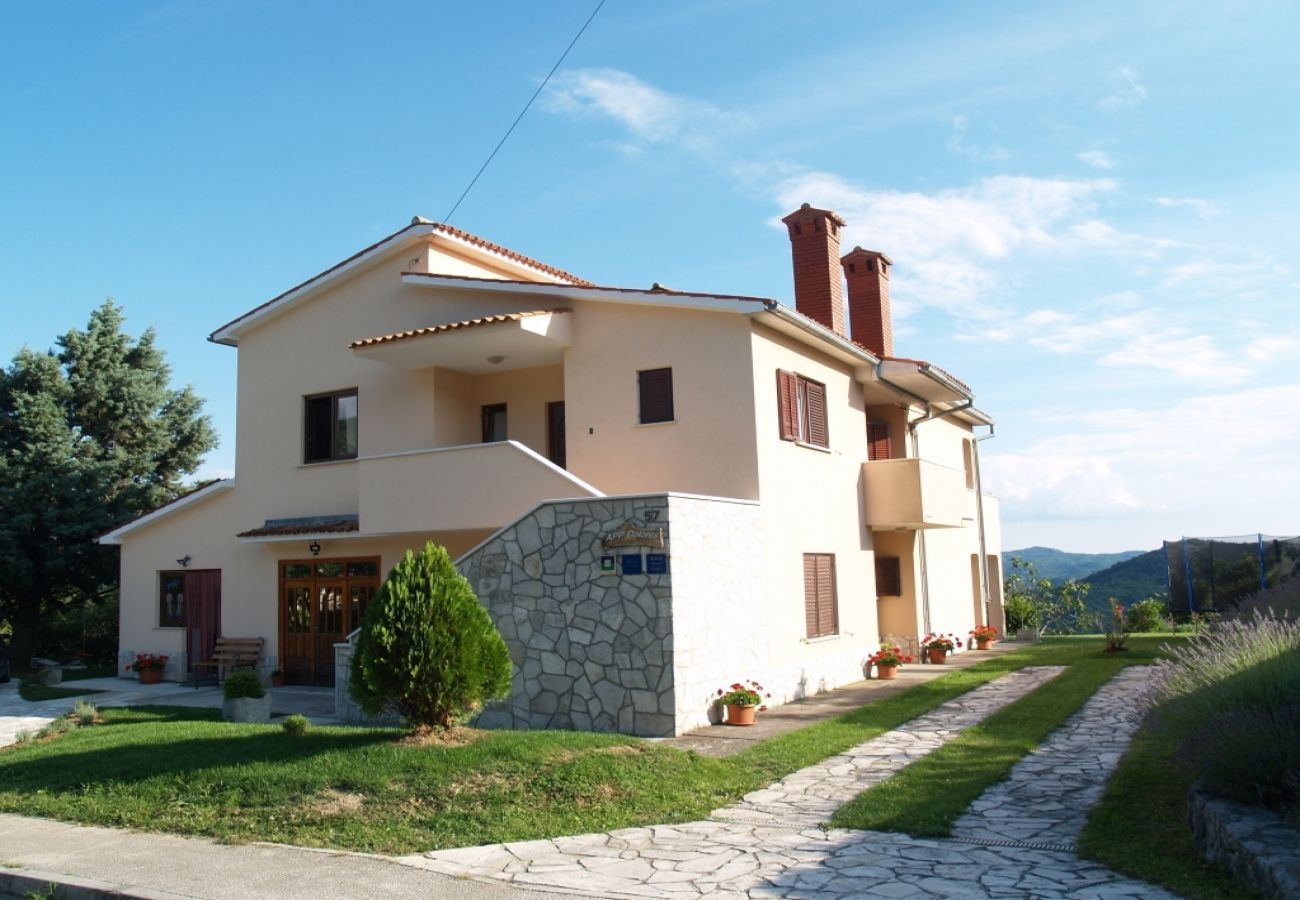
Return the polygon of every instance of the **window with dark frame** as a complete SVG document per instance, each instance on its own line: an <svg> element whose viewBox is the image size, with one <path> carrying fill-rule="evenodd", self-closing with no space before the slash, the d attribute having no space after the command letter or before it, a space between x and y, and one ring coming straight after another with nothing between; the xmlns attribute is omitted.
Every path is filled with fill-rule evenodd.
<svg viewBox="0 0 1300 900"><path fill-rule="evenodd" d="M902 596L901 561L899 557L887 556L875 556L875 567L876 591L878 596Z"/></svg>
<svg viewBox="0 0 1300 900"><path fill-rule="evenodd" d="M304 463L310 463L355 458L357 454L358 439L358 393L356 389L304 397Z"/></svg>
<svg viewBox="0 0 1300 900"><path fill-rule="evenodd" d="M641 424L647 424L674 421L673 385L671 368L638 371L639 403L639 420Z"/></svg>
<svg viewBox="0 0 1300 900"><path fill-rule="evenodd" d="M507 440L507 404L499 404L483 405L482 410L482 443L500 442Z"/></svg>
<svg viewBox="0 0 1300 900"><path fill-rule="evenodd" d="M829 443L825 385L789 371L778 370L778 415L781 439L828 449Z"/></svg>
<svg viewBox="0 0 1300 900"><path fill-rule="evenodd" d="M824 637L838 634L838 619L834 554L807 553L803 555L804 571L806 634L808 638Z"/></svg>
<svg viewBox="0 0 1300 900"><path fill-rule="evenodd" d="M159 572L159 611L158 628L178 628L187 626L187 616L185 592L185 574L181 572Z"/></svg>

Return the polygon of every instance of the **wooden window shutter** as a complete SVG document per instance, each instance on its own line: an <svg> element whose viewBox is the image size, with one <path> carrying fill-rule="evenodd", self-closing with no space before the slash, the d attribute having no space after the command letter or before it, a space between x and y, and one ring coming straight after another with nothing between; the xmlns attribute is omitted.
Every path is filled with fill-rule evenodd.
<svg viewBox="0 0 1300 900"><path fill-rule="evenodd" d="M818 636L817 593L817 557L813 554L803 554L804 570L806 636L813 637Z"/></svg>
<svg viewBox="0 0 1300 900"><path fill-rule="evenodd" d="M902 596L901 577L901 562L899 557L875 556L876 592L878 596Z"/></svg>
<svg viewBox="0 0 1300 900"><path fill-rule="evenodd" d="M826 402L824 385L811 381L806 381L806 403L808 427L807 432L807 442L818 447L828 447L828 436Z"/></svg>
<svg viewBox="0 0 1300 900"><path fill-rule="evenodd" d="M834 555L821 553L818 558L817 572L818 604L818 634L823 635L832 635L838 632Z"/></svg>
<svg viewBox="0 0 1300 900"><path fill-rule="evenodd" d="M794 441L799 440L799 409L798 380L794 373L783 370L777 370L778 415L781 440Z"/></svg>
<svg viewBox="0 0 1300 900"><path fill-rule="evenodd" d="M640 423L673 422L674 416L672 373L671 367L652 370L645 370L638 373L640 411Z"/></svg>
<svg viewBox="0 0 1300 900"><path fill-rule="evenodd" d="M835 560L833 554L804 554L804 577L806 633L809 638L838 634L838 624L835 576Z"/></svg>
<svg viewBox="0 0 1300 900"><path fill-rule="evenodd" d="M867 425L868 455L868 461L885 460L892 458L892 451L889 424L887 422L869 421Z"/></svg>

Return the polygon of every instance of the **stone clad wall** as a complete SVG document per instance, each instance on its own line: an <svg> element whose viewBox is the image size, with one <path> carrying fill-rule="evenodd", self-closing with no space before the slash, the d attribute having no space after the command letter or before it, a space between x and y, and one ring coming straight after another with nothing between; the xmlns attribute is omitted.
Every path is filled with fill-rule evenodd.
<svg viewBox="0 0 1300 900"><path fill-rule="evenodd" d="M571 729L662 736L675 734L674 652L671 566L668 574L625 575L601 572L600 556L645 553L647 547L602 548L602 537L630 521L664 529L670 559L671 545L668 495L570 500L546 503L457 562L491 615L508 646L515 669L510 700L492 706L479 717L479 726L525 729Z"/></svg>
<svg viewBox="0 0 1300 900"><path fill-rule="evenodd" d="M1265 898L1300 898L1300 832L1266 808L1248 806L1216 797L1196 786L1189 793L1188 815L1195 845L1206 860L1227 868L1241 884Z"/></svg>

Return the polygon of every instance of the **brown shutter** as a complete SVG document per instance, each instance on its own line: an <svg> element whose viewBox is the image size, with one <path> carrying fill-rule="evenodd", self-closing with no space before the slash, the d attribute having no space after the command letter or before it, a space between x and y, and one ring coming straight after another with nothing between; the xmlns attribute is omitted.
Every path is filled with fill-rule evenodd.
<svg viewBox="0 0 1300 900"><path fill-rule="evenodd" d="M818 636L817 593L817 557L813 554L803 554L804 570L806 637L814 637Z"/></svg>
<svg viewBox="0 0 1300 900"><path fill-rule="evenodd" d="M899 557L875 556L876 592L878 596L901 596L901 563Z"/></svg>
<svg viewBox="0 0 1300 900"><path fill-rule="evenodd" d="M640 400L640 422L644 424L649 423L674 421L672 374L672 368L639 371L638 377Z"/></svg>
<svg viewBox="0 0 1300 900"><path fill-rule="evenodd" d="M868 461L891 459L892 453L889 424L885 422L869 422L867 423Z"/></svg>
<svg viewBox="0 0 1300 900"><path fill-rule="evenodd" d="M778 414L781 440L792 441L799 440L798 387L797 379L794 373L778 369L777 374L778 404Z"/></svg>
<svg viewBox="0 0 1300 900"><path fill-rule="evenodd" d="M817 447L828 447L828 436L825 388L822 384L811 381L806 381L806 405L808 422L807 435L807 442Z"/></svg>
<svg viewBox="0 0 1300 900"><path fill-rule="evenodd" d="M832 635L838 632L834 556L830 554L819 554L817 565L817 615L819 635Z"/></svg>

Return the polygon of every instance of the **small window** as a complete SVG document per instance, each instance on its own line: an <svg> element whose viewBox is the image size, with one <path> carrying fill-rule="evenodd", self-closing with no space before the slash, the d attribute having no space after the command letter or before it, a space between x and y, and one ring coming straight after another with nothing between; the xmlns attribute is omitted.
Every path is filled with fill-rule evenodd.
<svg viewBox="0 0 1300 900"><path fill-rule="evenodd" d="M889 424L887 422L869 421L867 425L868 455L868 461L885 460L892 458L892 449Z"/></svg>
<svg viewBox="0 0 1300 900"><path fill-rule="evenodd" d="M806 632L808 639L838 634L835 564L835 554L803 554L804 570Z"/></svg>
<svg viewBox="0 0 1300 900"><path fill-rule="evenodd" d="M651 369L638 372L640 424L645 424L674 421L672 368Z"/></svg>
<svg viewBox="0 0 1300 900"><path fill-rule="evenodd" d="M304 401L305 421L304 427L305 437L304 461L308 463L353 458L357 457L358 417L358 397L356 389L347 391L306 397Z"/></svg>
<svg viewBox="0 0 1300 900"><path fill-rule="evenodd" d="M876 591L878 596L902 596L901 564L899 557L883 556L875 556L875 567Z"/></svg>
<svg viewBox="0 0 1300 900"><path fill-rule="evenodd" d="M187 623L186 613L185 580L184 574L176 572L161 572L159 586L159 628L174 628L185 627Z"/></svg>
<svg viewBox="0 0 1300 900"><path fill-rule="evenodd" d="M493 404L482 406L482 443L500 442L507 440L507 404Z"/></svg>
<svg viewBox="0 0 1300 900"><path fill-rule="evenodd" d="M825 385L792 372L778 370L778 413L781 439L799 442L823 448L829 447Z"/></svg>

